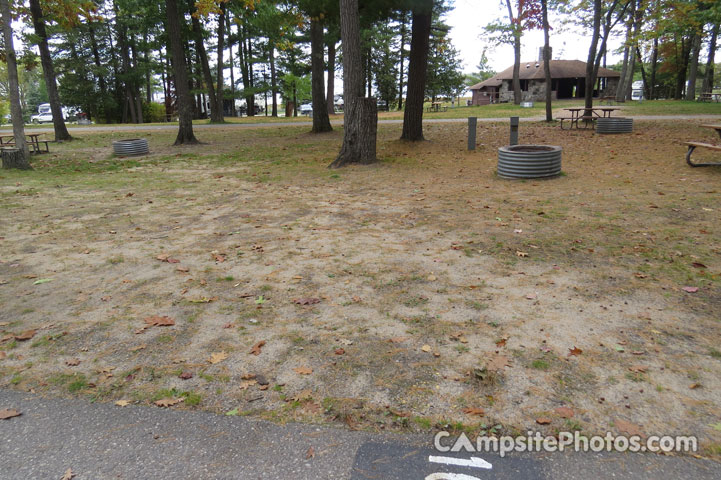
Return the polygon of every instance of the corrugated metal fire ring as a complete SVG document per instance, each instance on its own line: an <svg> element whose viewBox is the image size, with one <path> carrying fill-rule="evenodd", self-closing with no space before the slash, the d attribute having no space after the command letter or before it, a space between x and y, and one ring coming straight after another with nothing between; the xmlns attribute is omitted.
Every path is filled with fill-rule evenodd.
<svg viewBox="0 0 721 480"><path fill-rule="evenodd" d="M515 145L513 146L506 146L498 148L498 175L503 178L537 178L552 177L560 175L561 171L561 157L562 149L560 146L540 145Z"/></svg>
<svg viewBox="0 0 721 480"><path fill-rule="evenodd" d="M131 156L144 155L149 153L149 147L146 139L126 139L126 140L113 141L113 146L114 154L118 156Z"/></svg>
<svg viewBox="0 0 721 480"><path fill-rule="evenodd" d="M633 118L615 117L608 117L606 118L598 118L596 121L596 132L600 134L630 133L633 131Z"/></svg>

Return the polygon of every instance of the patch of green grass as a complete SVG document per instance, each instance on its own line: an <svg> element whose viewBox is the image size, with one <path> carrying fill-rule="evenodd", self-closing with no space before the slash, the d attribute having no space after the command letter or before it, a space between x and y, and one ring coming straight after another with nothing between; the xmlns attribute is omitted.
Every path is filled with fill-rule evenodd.
<svg viewBox="0 0 721 480"><path fill-rule="evenodd" d="M10 381L10 384L15 385L17 385L21 383L22 381L22 377L20 374L16 373L17 374L14 374Z"/></svg>
<svg viewBox="0 0 721 480"><path fill-rule="evenodd" d="M535 369L543 370L547 370L550 366L549 362L543 359L536 359L531 362L531 367Z"/></svg>
<svg viewBox="0 0 721 480"><path fill-rule="evenodd" d="M711 357L719 359L721 359L721 351L711 348L708 353Z"/></svg>
<svg viewBox="0 0 721 480"><path fill-rule="evenodd" d="M413 423L414 423L419 426L422 430L430 430L433 426L433 422L429 418L416 416L412 418Z"/></svg>
<svg viewBox="0 0 721 480"><path fill-rule="evenodd" d="M202 400L202 396L200 394L193 392L183 392L181 396L185 399L184 401L185 405L196 406L200 404Z"/></svg>
<svg viewBox="0 0 721 480"><path fill-rule="evenodd" d="M236 279L232 276L227 276L223 277L218 277L216 280L216 281L221 282L226 281L231 282L235 280Z"/></svg>
<svg viewBox="0 0 721 480"><path fill-rule="evenodd" d="M73 381L68 384L68 391L71 393L75 393L87 388L88 384L87 380L83 374L78 374Z"/></svg>
<svg viewBox="0 0 721 480"><path fill-rule="evenodd" d="M114 256L109 258L107 261L109 263L113 265L122 263L125 261L123 256L121 255L117 255L119 256Z"/></svg>

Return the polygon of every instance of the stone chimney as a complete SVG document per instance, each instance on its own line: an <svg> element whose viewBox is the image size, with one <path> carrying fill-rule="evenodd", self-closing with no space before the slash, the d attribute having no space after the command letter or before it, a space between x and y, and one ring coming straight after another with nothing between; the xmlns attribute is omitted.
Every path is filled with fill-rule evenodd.
<svg viewBox="0 0 721 480"><path fill-rule="evenodd" d="M539 47L538 60L540 62L544 61L543 60L543 53L544 47ZM552 47L549 47L549 49L551 54L550 56L552 60Z"/></svg>

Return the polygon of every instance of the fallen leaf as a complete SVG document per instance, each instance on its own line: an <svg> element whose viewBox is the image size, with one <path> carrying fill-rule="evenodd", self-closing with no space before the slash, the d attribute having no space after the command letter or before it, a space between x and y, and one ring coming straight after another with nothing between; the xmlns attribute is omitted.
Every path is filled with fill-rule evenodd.
<svg viewBox="0 0 721 480"><path fill-rule="evenodd" d="M431 352L432 349L430 345L426 344L421 347L421 350L426 353Z"/></svg>
<svg viewBox="0 0 721 480"><path fill-rule="evenodd" d="M582 352L583 351L575 346L573 348L569 349L569 353L568 356L577 356L581 354Z"/></svg>
<svg viewBox="0 0 721 480"><path fill-rule="evenodd" d="M692 266L696 268L704 269L708 268L705 264L698 262L694 262L693 261Z"/></svg>
<svg viewBox="0 0 721 480"><path fill-rule="evenodd" d="M571 418L575 415L572 409L568 407L563 406L555 409L554 412L559 416L564 419Z"/></svg>
<svg viewBox="0 0 721 480"><path fill-rule="evenodd" d="M648 367L644 366L631 366L630 368L629 366L629 371L636 373L644 373L647 371Z"/></svg>
<svg viewBox="0 0 721 480"><path fill-rule="evenodd" d="M537 293L526 294L525 298L529 300L534 300L538 298L538 297Z"/></svg>
<svg viewBox="0 0 721 480"><path fill-rule="evenodd" d="M339 342L340 343L344 345L349 346L353 344L353 341L346 339L340 339Z"/></svg>
<svg viewBox="0 0 721 480"><path fill-rule="evenodd" d="M528 257L528 252L516 251L516 256L523 258Z"/></svg>
<svg viewBox="0 0 721 480"><path fill-rule="evenodd" d="M152 316L144 319L145 323L150 326L171 326L175 325L175 321L171 318L167 316Z"/></svg>
<svg viewBox="0 0 721 480"><path fill-rule="evenodd" d="M291 398L290 400L297 402L301 402L306 401L312 399L312 391L309 389L304 389Z"/></svg>
<svg viewBox="0 0 721 480"><path fill-rule="evenodd" d="M427 277L428 282L429 281L436 281L437 277L434 275L432 274Z"/></svg>
<svg viewBox="0 0 721 480"><path fill-rule="evenodd" d="M71 468L68 468L65 473L61 479L62 480L72 480L76 475L72 470Z"/></svg>
<svg viewBox="0 0 721 480"><path fill-rule="evenodd" d="M235 408L225 413L226 416L236 416L240 413L239 412L238 408Z"/></svg>
<svg viewBox="0 0 721 480"><path fill-rule="evenodd" d="M299 298L293 299L293 303L300 305L311 305L320 303L320 299L319 298L311 297L306 297L302 298Z"/></svg>
<svg viewBox="0 0 721 480"><path fill-rule="evenodd" d="M506 345L507 339L503 338L495 342L497 347L503 347Z"/></svg>
<svg viewBox="0 0 721 480"><path fill-rule="evenodd" d="M201 297L197 299L189 299L188 301L191 303L200 304L205 303L209 303L217 300L219 298L216 296L212 297Z"/></svg>
<svg viewBox="0 0 721 480"><path fill-rule="evenodd" d="M490 359L487 363L487 368L490 370L494 370L498 371L503 370L504 367L510 367L511 365L509 360L507 356L503 355L497 355Z"/></svg>
<svg viewBox="0 0 721 480"><path fill-rule="evenodd" d="M67 360L66 359L65 364L68 366L75 366L79 365L80 361L78 358L75 358Z"/></svg>
<svg viewBox="0 0 721 480"><path fill-rule="evenodd" d="M249 387L257 384L257 380L243 380L245 381L241 381L239 385L239 388L243 390L247 389Z"/></svg>
<svg viewBox="0 0 721 480"><path fill-rule="evenodd" d="M696 389L702 387L702 384L698 383L694 383L690 385L689 384L689 389Z"/></svg>
<svg viewBox="0 0 721 480"><path fill-rule="evenodd" d="M53 279L47 278L43 279L39 279L34 282L33 285L38 285L50 282Z"/></svg>
<svg viewBox="0 0 721 480"><path fill-rule="evenodd" d="M29 330L24 332L19 335L14 336L15 340L20 341L24 341L28 340L32 338L36 335L37 331L38 330L32 329L34 330Z"/></svg>
<svg viewBox="0 0 721 480"><path fill-rule="evenodd" d="M682 288L682 290L688 293L694 293L698 292L699 288L698 287L694 287L686 286Z"/></svg>
<svg viewBox="0 0 721 480"><path fill-rule="evenodd" d="M408 337L394 337L387 340L391 343L401 343L406 341L407 339L408 341Z"/></svg>
<svg viewBox="0 0 721 480"><path fill-rule="evenodd" d="M307 451L306 454L305 458L308 459L312 458L315 454L313 446L310 446Z"/></svg>
<svg viewBox="0 0 721 480"><path fill-rule="evenodd" d="M184 266L178 266L176 269L178 272L185 273L189 272L189 268Z"/></svg>
<svg viewBox="0 0 721 480"><path fill-rule="evenodd" d="M119 400L114 403L117 406L123 407L128 406L131 402L128 400Z"/></svg>
<svg viewBox="0 0 721 480"><path fill-rule="evenodd" d="M20 416L22 413L14 409L3 409L1 410L0 411L0 420L2 420Z"/></svg>
<svg viewBox="0 0 721 480"><path fill-rule="evenodd" d="M37 275L33 274L27 274L22 276L27 279L32 279L37 278Z"/></svg>
<svg viewBox="0 0 721 480"><path fill-rule="evenodd" d="M345 350L343 348L339 348L334 351L334 353L337 355L341 355L345 354Z"/></svg>
<svg viewBox="0 0 721 480"><path fill-rule="evenodd" d="M180 263L180 260L173 258L168 257L166 261L169 263L174 264Z"/></svg>
<svg viewBox="0 0 721 480"><path fill-rule="evenodd" d="M263 340L262 340L258 342L251 348L251 349L249 353L258 356L261 352L261 348L267 343Z"/></svg>
<svg viewBox="0 0 721 480"><path fill-rule="evenodd" d="M161 407L168 407L173 406L184 401L184 399L182 398L164 398L154 402L155 405Z"/></svg>
<svg viewBox="0 0 721 480"><path fill-rule="evenodd" d="M615 419L614 423L616 427L621 433L625 433L632 436L637 435L641 437L646 437L639 426L627 421L619 419Z"/></svg>
<svg viewBox="0 0 721 480"><path fill-rule="evenodd" d="M485 412L483 408L477 407L470 407L462 409L462 412L469 415L473 415L484 416Z"/></svg>
<svg viewBox="0 0 721 480"><path fill-rule="evenodd" d="M536 418L536 423L537 423L541 425L547 425L551 423L551 419L544 417L538 417L540 418Z"/></svg>
<svg viewBox="0 0 721 480"><path fill-rule="evenodd" d="M129 350L132 352L136 352L140 350L144 349L148 346L145 344L143 344L138 346L130 348Z"/></svg>
<svg viewBox="0 0 721 480"><path fill-rule="evenodd" d="M193 374L192 373L188 371L183 371L179 376L179 378L185 380L193 378Z"/></svg>
<svg viewBox="0 0 721 480"><path fill-rule="evenodd" d="M313 369L309 367L297 367L293 369L295 372L301 375L310 375L313 371Z"/></svg>
<svg viewBox="0 0 721 480"><path fill-rule="evenodd" d="M213 257L216 262L221 263L225 261L226 259L224 255L222 254L213 254Z"/></svg>
<svg viewBox="0 0 721 480"><path fill-rule="evenodd" d="M209 362L212 364L216 364L228 358L229 354L225 352L214 352L216 353L211 353L211 358L210 356Z"/></svg>
<svg viewBox="0 0 721 480"><path fill-rule="evenodd" d="M352 299L352 300L354 303L358 303L362 301L362 299L361 298L357 296L353 296Z"/></svg>
<svg viewBox="0 0 721 480"><path fill-rule="evenodd" d="M5 359L7 355L5 351L0 351L0 359Z"/></svg>
<svg viewBox="0 0 721 480"><path fill-rule="evenodd" d="M648 275L640 273L636 272L638 273L634 273L634 276L637 278L643 279L648 277Z"/></svg>

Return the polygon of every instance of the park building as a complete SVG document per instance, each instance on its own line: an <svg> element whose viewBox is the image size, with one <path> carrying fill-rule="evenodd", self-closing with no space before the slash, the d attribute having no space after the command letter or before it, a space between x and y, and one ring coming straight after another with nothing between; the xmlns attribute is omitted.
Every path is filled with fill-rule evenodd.
<svg viewBox="0 0 721 480"><path fill-rule="evenodd" d="M552 86L552 100L579 98L584 98L585 94L586 62L575 60L550 60L550 67ZM472 94L471 105L485 105L495 103L514 102L513 81L513 65L505 70L484 81L470 87ZM544 62L541 60L532 62L522 62L519 75L522 97L523 102L545 102L546 87L544 67ZM596 84L594 90L594 97L615 97L621 73L612 70L600 67L598 72Z"/></svg>

